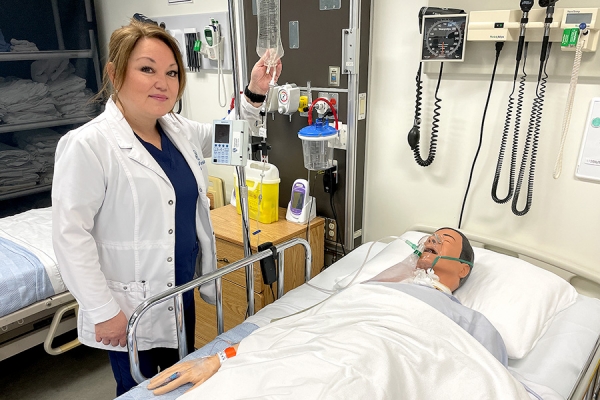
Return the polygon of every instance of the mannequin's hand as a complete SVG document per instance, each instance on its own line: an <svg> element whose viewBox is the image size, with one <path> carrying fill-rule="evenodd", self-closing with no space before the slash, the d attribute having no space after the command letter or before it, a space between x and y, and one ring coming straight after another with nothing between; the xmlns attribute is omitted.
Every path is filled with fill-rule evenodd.
<svg viewBox="0 0 600 400"><path fill-rule="evenodd" d="M269 73L267 73L267 67L264 62L268 59L268 50L259 61L254 66L252 70L250 82L248 85L248 89L253 93L261 95L265 95L269 89L269 85L275 73L274 80L276 83L282 71L282 64L280 59L277 60L277 66L270 68Z"/></svg>
<svg viewBox="0 0 600 400"><path fill-rule="evenodd" d="M126 330L128 321L124 313L121 310L116 316L106 321L96 324L95 327L96 341L108 345L126 347Z"/></svg>
<svg viewBox="0 0 600 400"><path fill-rule="evenodd" d="M217 356L204 357L199 359L183 362L175 365L167 369L156 376L149 382L147 389L152 390L154 395L161 395L171 391L187 383L191 383L193 386L190 390L194 389L199 386L216 373L220 367L220 362Z"/></svg>

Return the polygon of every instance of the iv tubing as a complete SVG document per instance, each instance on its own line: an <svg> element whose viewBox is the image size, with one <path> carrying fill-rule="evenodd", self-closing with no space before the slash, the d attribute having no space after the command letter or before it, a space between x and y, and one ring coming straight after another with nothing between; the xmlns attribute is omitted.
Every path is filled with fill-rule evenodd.
<svg viewBox="0 0 600 400"><path fill-rule="evenodd" d="M576 51L567 100L566 108L563 120L561 141L553 175L554 179L558 179L561 175L562 169L563 156L564 148L570 124L573 108L574 99L578 80L582 56L582 49L585 43L584 37L590 32L586 29L582 29L579 33L579 37Z"/></svg>

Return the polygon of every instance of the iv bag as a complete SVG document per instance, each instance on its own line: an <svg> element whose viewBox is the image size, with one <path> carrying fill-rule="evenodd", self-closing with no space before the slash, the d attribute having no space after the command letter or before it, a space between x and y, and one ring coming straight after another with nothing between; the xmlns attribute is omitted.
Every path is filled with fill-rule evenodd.
<svg viewBox="0 0 600 400"><path fill-rule="evenodd" d="M266 54L265 64L267 67L267 74L272 67L277 66L277 60L283 56L284 52L281 41L280 24L280 0L257 0L258 35L256 48L258 56L262 58Z"/></svg>

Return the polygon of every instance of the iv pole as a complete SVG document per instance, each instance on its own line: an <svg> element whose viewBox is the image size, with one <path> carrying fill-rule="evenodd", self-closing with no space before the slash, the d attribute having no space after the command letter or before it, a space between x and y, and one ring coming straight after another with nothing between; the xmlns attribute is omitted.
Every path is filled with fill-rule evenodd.
<svg viewBox="0 0 600 400"><path fill-rule="evenodd" d="M235 115L236 119L240 119L240 89L248 80L245 41L244 15L243 0L228 0L229 20L231 35L232 63L235 109ZM239 199L242 217L242 226L244 249L244 253L245 257L251 255L248 214L248 189L246 185L245 170L244 166L236 166L236 170L238 178L239 192ZM246 265L246 281L248 297L247 299L248 307L248 316L254 315L254 286L253 263ZM222 314L222 308L221 299L217 299L217 315ZM223 332L223 327L219 325L218 329L219 333ZM221 284L219 278L217 285ZM217 320L222 321L222 318Z"/></svg>

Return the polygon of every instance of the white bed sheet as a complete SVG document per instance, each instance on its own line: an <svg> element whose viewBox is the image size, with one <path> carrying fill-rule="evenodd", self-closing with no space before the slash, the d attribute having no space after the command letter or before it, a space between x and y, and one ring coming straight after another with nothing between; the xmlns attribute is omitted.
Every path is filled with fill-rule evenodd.
<svg viewBox="0 0 600 400"><path fill-rule="evenodd" d="M530 387L545 398L556 398L555 394L567 399L588 357L590 351L600 334L600 300L579 295L576 303L557 315L548 330L529 354L521 360L509 360L509 368L514 375L521 377L523 382L529 382ZM307 285L303 285L285 294L283 298L263 309L247 319L246 322L253 323L260 327L264 326L274 319L284 317L312 306L326 299L329 295ZM375 243L371 248L371 243L366 243L356 249L311 280L309 284L326 289L332 289L337 279L357 270L364 261L370 247L369 260L386 247L386 243Z"/></svg>
<svg viewBox="0 0 600 400"><path fill-rule="evenodd" d="M52 217L51 208L34 209L12 216L0 219L0 237L4 238L24 247L36 256L44 266L47 274L54 289L55 294L59 294L68 290L67 289L60 275L52 243Z"/></svg>

